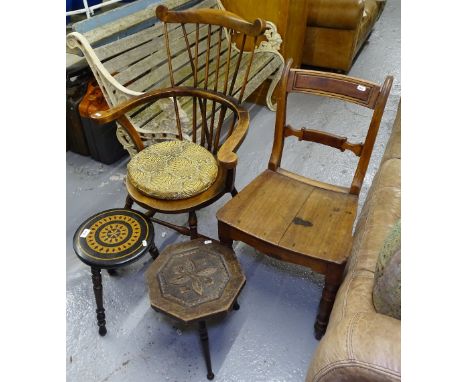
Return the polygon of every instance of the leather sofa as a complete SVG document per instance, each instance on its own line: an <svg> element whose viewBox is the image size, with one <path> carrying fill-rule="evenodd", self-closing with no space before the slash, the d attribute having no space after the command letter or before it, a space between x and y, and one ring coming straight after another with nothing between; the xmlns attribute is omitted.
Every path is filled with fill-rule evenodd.
<svg viewBox="0 0 468 382"><path fill-rule="evenodd" d="M375 23L379 18L385 5L385 0L308 0L308 6L307 25L304 42L302 63L310 66L333 69L343 72L349 72L356 55L368 37Z"/></svg>
<svg viewBox="0 0 468 382"><path fill-rule="evenodd" d="M385 238L400 217L400 184L401 139L400 104L391 135L378 171L373 181L355 229L352 252L348 262L344 280L338 291L326 333L320 342L309 367L306 382L359 381L401 381L400 343L401 327L400 320L376 312L373 304L372 295L374 283L374 274L379 253Z"/></svg>

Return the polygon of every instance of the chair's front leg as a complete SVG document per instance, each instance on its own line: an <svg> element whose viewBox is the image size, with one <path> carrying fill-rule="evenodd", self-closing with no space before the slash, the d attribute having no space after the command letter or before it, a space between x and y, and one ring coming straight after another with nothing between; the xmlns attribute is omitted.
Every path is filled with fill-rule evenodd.
<svg viewBox="0 0 468 382"><path fill-rule="evenodd" d="M233 245L233 241L230 237L229 232L229 226L226 225L220 221L218 221L218 236L220 243L227 246L232 249Z"/></svg>
<svg viewBox="0 0 468 382"><path fill-rule="evenodd" d="M124 208L126 209L130 209L132 206L134 202L130 195L128 193L127 195Z"/></svg>
<svg viewBox="0 0 468 382"><path fill-rule="evenodd" d="M340 265L334 264L328 264L325 279L325 285L323 289L321 300L319 305L319 309L314 327L315 331L315 336L317 340L320 340L325 333L336 296L336 294L341 284L344 269L346 262Z"/></svg>

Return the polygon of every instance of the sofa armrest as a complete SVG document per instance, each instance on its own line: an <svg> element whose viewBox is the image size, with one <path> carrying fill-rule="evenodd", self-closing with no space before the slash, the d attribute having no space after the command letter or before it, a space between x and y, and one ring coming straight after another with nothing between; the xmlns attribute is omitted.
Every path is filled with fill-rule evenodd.
<svg viewBox="0 0 468 382"><path fill-rule="evenodd" d="M345 317L342 321L327 330L326 334L318 346L312 363L309 369L306 380L308 382L355 381L397 381L401 380L400 361L400 350L401 322L391 317L372 312L360 312Z"/></svg>
<svg viewBox="0 0 468 382"><path fill-rule="evenodd" d="M309 26L340 29L346 29L351 30L357 28L362 18L364 9L365 1L363 0L308 0L308 10L307 25Z"/></svg>

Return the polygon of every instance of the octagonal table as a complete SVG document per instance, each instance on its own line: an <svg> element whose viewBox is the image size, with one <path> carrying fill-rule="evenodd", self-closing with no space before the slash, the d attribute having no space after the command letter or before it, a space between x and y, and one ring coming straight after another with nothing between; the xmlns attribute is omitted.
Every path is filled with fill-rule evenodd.
<svg viewBox="0 0 468 382"><path fill-rule="evenodd" d="M214 376L211 366L206 319L222 316L232 309L238 310L237 298L245 283L245 278L233 250L213 240L198 239L168 246L151 265L146 274L149 290L150 303L153 308L187 324L198 322L201 341L207 369L207 378L213 380Z"/></svg>

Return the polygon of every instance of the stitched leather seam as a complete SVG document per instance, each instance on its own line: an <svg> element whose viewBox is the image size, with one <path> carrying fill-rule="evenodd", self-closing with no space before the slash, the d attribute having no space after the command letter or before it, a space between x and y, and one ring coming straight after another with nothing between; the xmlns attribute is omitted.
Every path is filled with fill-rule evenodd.
<svg viewBox="0 0 468 382"><path fill-rule="evenodd" d="M331 373L335 370L339 368L353 367L358 368L364 369L374 373L378 375L380 374L384 374L390 377L394 377L396 380L400 380L401 374L391 369L387 368L363 361L355 361L343 360L334 362L322 368L314 377L313 381L318 382L326 376Z"/></svg>
<svg viewBox="0 0 468 382"><path fill-rule="evenodd" d="M341 320L343 320L347 306L349 293L351 284L353 280L357 279L358 277L370 279L374 278L374 273L369 270L365 269L359 269L353 268L352 272L351 273L346 281L347 285L346 286L346 290L342 308L341 313ZM359 273L357 272L367 272L371 274L369 275L357 274Z"/></svg>
<svg viewBox="0 0 468 382"><path fill-rule="evenodd" d="M352 346L352 338L353 330L355 323L356 319L357 320L360 313L355 313L352 317L349 324L347 329L346 342L347 357L353 360L354 360L354 356Z"/></svg>
<svg viewBox="0 0 468 382"><path fill-rule="evenodd" d="M354 352L353 343L353 338L354 332L360 320L361 320L363 316L361 313L357 313L359 314L356 314L350 328L349 340L350 348L350 355L349 353L351 359L354 360L356 359Z"/></svg>

